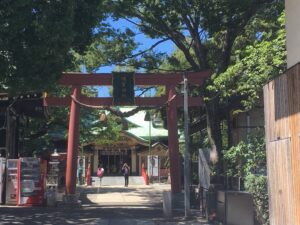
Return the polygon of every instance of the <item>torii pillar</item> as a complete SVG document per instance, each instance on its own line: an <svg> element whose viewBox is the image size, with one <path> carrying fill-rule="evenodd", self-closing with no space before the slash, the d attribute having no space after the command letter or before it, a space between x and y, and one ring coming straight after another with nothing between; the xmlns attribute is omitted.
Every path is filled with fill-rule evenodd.
<svg viewBox="0 0 300 225"><path fill-rule="evenodd" d="M76 200L75 193L76 189L77 167L78 154L79 138L80 113L80 105L75 102L72 98L70 109L70 114L68 134L67 158L66 173L66 193L67 199L71 201ZM75 99L79 99L81 94L81 90L80 86L73 86L72 88L72 92Z"/></svg>
<svg viewBox="0 0 300 225"><path fill-rule="evenodd" d="M181 191L181 180L180 167L179 146L178 136L177 119L177 112L176 97L175 99L176 93L175 86L169 86L167 88L169 103L167 107L167 117L168 137L168 141L169 153L170 163L171 185L171 189L172 193L180 193Z"/></svg>

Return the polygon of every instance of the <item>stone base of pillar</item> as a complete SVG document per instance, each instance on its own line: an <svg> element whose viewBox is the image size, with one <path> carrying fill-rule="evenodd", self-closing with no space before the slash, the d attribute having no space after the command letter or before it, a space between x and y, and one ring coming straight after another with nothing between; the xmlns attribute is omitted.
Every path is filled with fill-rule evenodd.
<svg viewBox="0 0 300 225"><path fill-rule="evenodd" d="M170 219L172 216L172 193L169 191L164 191L163 194L163 213L165 218Z"/></svg>
<svg viewBox="0 0 300 225"><path fill-rule="evenodd" d="M58 205L65 207L79 207L79 209L82 205L81 201L79 199L79 194L71 194L67 195L64 195L63 197L63 201Z"/></svg>
<svg viewBox="0 0 300 225"><path fill-rule="evenodd" d="M185 205L184 207L184 193L182 192L178 193L172 193L172 209L184 209Z"/></svg>

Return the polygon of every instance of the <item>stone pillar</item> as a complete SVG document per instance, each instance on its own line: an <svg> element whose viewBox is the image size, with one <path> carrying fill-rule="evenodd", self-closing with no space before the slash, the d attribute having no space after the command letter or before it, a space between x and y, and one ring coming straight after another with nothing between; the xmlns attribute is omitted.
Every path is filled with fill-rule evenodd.
<svg viewBox="0 0 300 225"><path fill-rule="evenodd" d="M136 167L136 162L137 164L136 160L137 154L136 155L136 151L133 147L131 150L131 171L132 173L136 173L137 172Z"/></svg>
<svg viewBox="0 0 300 225"><path fill-rule="evenodd" d="M99 164L98 158L99 154L99 150L95 150L94 154L93 165L93 173L95 173L97 171L98 167L98 162Z"/></svg>

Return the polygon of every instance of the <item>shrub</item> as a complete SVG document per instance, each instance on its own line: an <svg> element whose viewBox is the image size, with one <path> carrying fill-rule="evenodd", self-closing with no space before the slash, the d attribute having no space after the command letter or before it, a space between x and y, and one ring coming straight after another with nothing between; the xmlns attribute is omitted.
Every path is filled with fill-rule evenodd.
<svg viewBox="0 0 300 225"><path fill-rule="evenodd" d="M245 181L245 187L248 192L252 194L253 198L256 219L259 224L264 225L268 225L269 223L269 217L268 200L267 179L267 177L263 175L258 175L250 174L246 176Z"/></svg>
<svg viewBox="0 0 300 225"><path fill-rule="evenodd" d="M249 136L248 135L247 142L243 141L224 152L224 159L226 164L227 170L227 176L232 177L243 177L245 181L245 190L252 194L256 218L257 222L261 225L265 225L269 224L268 196L267 186L266 167L266 154L264 137L264 133L260 130Z"/></svg>

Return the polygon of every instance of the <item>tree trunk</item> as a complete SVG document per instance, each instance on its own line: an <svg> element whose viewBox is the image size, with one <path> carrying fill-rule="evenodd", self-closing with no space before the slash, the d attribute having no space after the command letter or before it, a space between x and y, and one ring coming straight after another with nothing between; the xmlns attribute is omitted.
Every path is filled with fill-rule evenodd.
<svg viewBox="0 0 300 225"><path fill-rule="evenodd" d="M227 148L230 149L228 148L232 147L233 143L232 130L232 114L229 107L227 105L226 109L227 119L226 117L227 123L227 132L228 144Z"/></svg>

